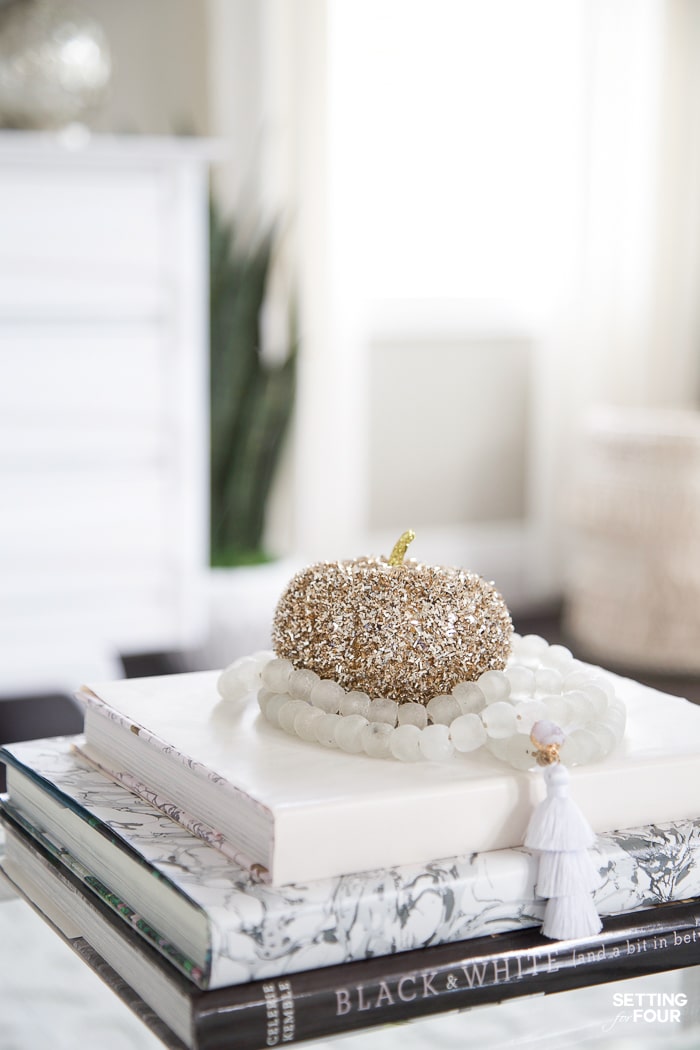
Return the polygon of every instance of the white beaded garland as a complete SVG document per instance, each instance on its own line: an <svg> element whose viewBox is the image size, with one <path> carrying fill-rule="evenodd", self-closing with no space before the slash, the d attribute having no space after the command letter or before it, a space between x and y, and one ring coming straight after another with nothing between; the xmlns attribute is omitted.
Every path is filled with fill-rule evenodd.
<svg viewBox="0 0 700 1050"><path fill-rule="evenodd" d="M404 723L396 728L391 735L390 750L393 757L402 761L418 761L422 756L421 747L422 731L416 724Z"/></svg>
<svg viewBox="0 0 700 1050"><path fill-rule="evenodd" d="M340 685L334 681L326 679L319 679L312 687L309 698L311 704L316 707L327 713L337 714L344 691Z"/></svg>
<svg viewBox="0 0 700 1050"><path fill-rule="evenodd" d="M611 753L624 737L626 711L606 675L578 662L564 646L551 646L537 635L513 636L512 654L504 671L488 670L475 681L457 683L450 694L435 695L427 704L395 701L354 690L346 692L336 681L321 679L315 673L266 652L243 658L221 672L217 685L223 700L239 701L255 690L265 720L300 739L351 753L363 752L372 758L392 758L402 761L447 762L456 752L464 754L484 749L516 769L532 769L538 755L529 734L549 722L564 739L558 757L566 765L595 762Z"/></svg>
<svg viewBox="0 0 700 1050"><path fill-rule="evenodd" d="M467 752L475 750L482 746L487 740L486 730L482 721L476 713L468 713L458 717L450 726L451 738L456 749L461 752Z"/></svg>
<svg viewBox="0 0 700 1050"><path fill-rule="evenodd" d="M451 757L455 749L450 737L450 729L448 725L442 724L434 724L426 727L420 734L420 749L424 758L430 761L445 761Z"/></svg>
<svg viewBox="0 0 700 1050"><path fill-rule="evenodd" d="M452 695L457 700L461 713L479 713L486 705L486 698L484 693L476 682L463 682L457 684L452 691Z"/></svg>
<svg viewBox="0 0 700 1050"><path fill-rule="evenodd" d="M452 695L439 695L432 698L426 706L426 710L429 717L434 724L438 724L449 725L461 712L461 708L457 700Z"/></svg>
<svg viewBox="0 0 700 1050"><path fill-rule="evenodd" d="M306 741L312 742L316 741L316 736L314 724L317 719L323 716L323 712L318 708L313 707L307 703L304 706L305 709L297 714L294 719L294 731L297 736Z"/></svg>
<svg viewBox="0 0 700 1050"><path fill-rule="evenodd" d="M294 669L289 676L288 687L288 691L293 698L303 700L309 700L312 691L314 687L320 680L318 674L310 669L302 668L300 669Z"/></svg>
<svg viewBox="0 0 700 1050"><path fill-rule="evenodd" d="M496 701L485 708L481 715L488 737L499 739L511 736L517 730L515 709L512 705L504 701Z"/></svg>
<svg viewBox="0 0 700 1050"><path fill-rule="evenodd" d="M363 750L362 737L362 730L369 724L367 719L362 714L350 714L340 718L339 724L335 727L335 736L337 744L340 749L349 753L358 753Z"/></svg>
<svg viewBox="0 0 700 1050"><path fill-rule="evenodd" d="M483 673L479 678L479 687L484 694L487 702L504 701L510 696L510 682L507 676L503 671L497 670L490 670Z"/></svg>
<svg viewBox="0 0 700 1050"><path fill-rule="evenodd" d="M290 677L294 669L291 661L284 659L273 659L266 664L262 669L261 676L262 683L272 691L281 694L286 692L288 687Z"/></svg>
<svg viewBox="0 0 700 1050"><path fill-rule="evenodd" d="M391 738L394 731L392 727L386 723L378 722L370 723L361 730L361 737L363 749L368 756L378 758L385 757L390 753L389 748Z"/></svg>
<svg viewBox="0 0 700 1050"><path fill-rule="evenodd" d="M416 702L409 702L399 705L398 714L398 725L412 725L420 729L424 728L428 723L428 711L424 705Z"/></svg>

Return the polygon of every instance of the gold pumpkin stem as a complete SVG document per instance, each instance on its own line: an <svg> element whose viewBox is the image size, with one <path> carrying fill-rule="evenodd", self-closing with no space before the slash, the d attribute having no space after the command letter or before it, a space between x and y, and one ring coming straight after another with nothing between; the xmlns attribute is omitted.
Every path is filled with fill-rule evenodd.
<svg viewBox="0 0 700 1050"><path fill-rule="evenodd" d="M394 566L400 566L403 562L408 547L415 538L415 533L409 529L401 535L395 544L388 560L389 565Z"/></svg>

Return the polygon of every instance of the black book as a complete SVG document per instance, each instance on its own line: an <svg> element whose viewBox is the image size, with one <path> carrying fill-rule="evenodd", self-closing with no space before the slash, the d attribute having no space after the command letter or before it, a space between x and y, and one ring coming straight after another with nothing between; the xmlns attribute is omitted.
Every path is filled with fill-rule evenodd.
<svg viewBox="0 0 700 1050"><path fill-rule="evenodd" d="M539 993L552 993L700 964L700 898L607 918L601 933L591 938L555 943L528 929L364 960L211 991L200 991L95 897L84 892L80 882L3 814L6 831L5 874L25 898L66 937L74 948L156 1032L168 1046L193 1050L250 1050L318 1038Z"/></svg>

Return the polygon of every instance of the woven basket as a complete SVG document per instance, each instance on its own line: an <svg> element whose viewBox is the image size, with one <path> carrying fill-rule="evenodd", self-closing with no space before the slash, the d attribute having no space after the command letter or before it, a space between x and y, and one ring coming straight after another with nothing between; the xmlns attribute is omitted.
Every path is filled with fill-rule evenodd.
<svg viewBox="0 0 700 1050"><path fill-rule="evenodd" d="M700 672L700 413L615 410L597 413L586 425L574 487L568 501L567 514L572 540L565 595L566 630L581 650L600 662L679 673Z"/></svg>

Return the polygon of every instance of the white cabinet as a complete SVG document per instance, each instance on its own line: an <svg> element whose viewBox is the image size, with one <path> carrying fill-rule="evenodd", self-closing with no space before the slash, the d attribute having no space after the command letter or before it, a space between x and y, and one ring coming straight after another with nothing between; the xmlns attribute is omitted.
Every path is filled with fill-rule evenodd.
<svg viewBox="0 0 700 1050"><path fill-rule="evenodd" d="M203 581L208 562L208 395L207 168L218 147L202 140L94 137L76 146L49 134L0 133L0 694L74 687L91 674L117 673L116 654L196 646L207 628Z"/></svg>

